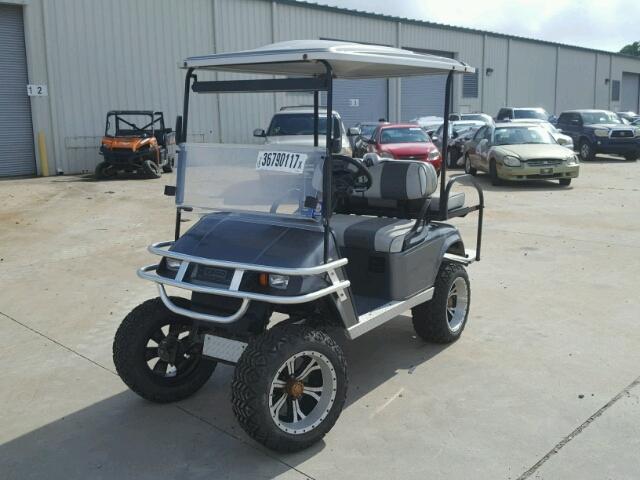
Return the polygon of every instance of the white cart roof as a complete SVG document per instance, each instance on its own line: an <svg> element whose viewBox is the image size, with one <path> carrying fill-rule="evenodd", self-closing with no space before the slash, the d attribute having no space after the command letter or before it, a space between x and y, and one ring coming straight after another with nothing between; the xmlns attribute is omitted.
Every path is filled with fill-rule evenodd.
<svg viewBox="0 0 640 480"><path fill-rule="evenodd" d="M294 40L267 45L256 49L227 53L190 57L183 62L183 68L207 69L281 75L314 75L326 73L325 67L320 61L325 60L331 64L335 78L359 78L398 77L418 75L441 74L448 71L473 73L475 69L462 62L453 59L384 46L324 40Z"/></svg>

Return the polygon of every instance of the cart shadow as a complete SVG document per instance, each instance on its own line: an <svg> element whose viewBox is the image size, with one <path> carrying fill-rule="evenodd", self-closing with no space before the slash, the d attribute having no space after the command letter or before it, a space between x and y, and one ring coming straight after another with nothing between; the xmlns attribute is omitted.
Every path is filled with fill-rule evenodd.
<svg viewBox="0 0 640 480"><path fill-rule="evenodd" d="M562 186L555 180L536 180L512 182L504 181L500 186L495 186L491 184L491 180L488 174L479 173L475 178L476 182L482 187L483 191L511 192L524 191L554 191L569 190L573 188L572 186ZM472 184L468 179L463 179L459 183L464 186L468 186Z"/></svg>
<svg viewBox="0 0 640 480"><path fill-rule="evenodd" d="M129 180L144 181L160 180L164 177L157 179L147 178L136 173L119 173L116 177L105 179L98 179L92 174L68 175L63 175L52 177L52 182L57 183L71 183L75 182L98 183L109 183Z"/></svg>
<svg viewBox="0 0 640 480"><path fill-rule="evenodd" d="M145 401L128 391L117 394L32 431L0 446L0 469L5 479L50 478L78 479L95 478L223 478L228 479L275 478L321 452L325 446L324 441L296 454L281 456L265 449L249 438L236 423L229 400L233 368L221 365L206 386L189 400L170 405L158 405ZM364 396L395 376L412 374L415 369L442 351L446 347L427 344L415 337L409 318L401 316L354 341L338 338L338 343L343 345L347 359L350 383L346 408L366 408L360 401ZM407 381L424 381L424 376L407 376Z"/></svg>

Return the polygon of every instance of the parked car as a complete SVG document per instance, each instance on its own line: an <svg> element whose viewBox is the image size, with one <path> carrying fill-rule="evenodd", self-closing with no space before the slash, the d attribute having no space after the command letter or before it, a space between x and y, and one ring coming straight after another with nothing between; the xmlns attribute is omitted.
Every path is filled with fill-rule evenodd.
<svg viewBox="0 0 640 480"><path fill-rule="evenodd" d="M358 123L353 127L348 129L348 135L351 140L351 144L354 158L362 158L367 153L369 144L366 140L370 139L377 126L389 123L387 122L381 122L362 122Z"/></svg>
<svg viewBox="0 0 640 480"><path fill-rule="evenodd" d="M550 133L541 126L534 123L523 123L509 122L481 127L467 144L465 150L465 172L475 175L478 170L489 173L493 185L498 185L503 180L559 179L560 185L567 186L579 173L579 163L577 155L571 150L558 144Z"/></svg>
<svg viewBox="0 0 640 480"><path fill-rule="evenodd" d="M493 123L493 119L490 115L483 113L454 113L449 115L449 121L469 121L471 120L480 121L486 124Z"/></svg>
<svg viewBox="0 0 640 480"><path fill-rule="evenodd" d="M486 124L483 121L464 120L460 121L454 121L449 124L449 138L447 158L447 167L454 167L462 154L462 150L464 143L459 141L459 139L467 134L471 131L475 132L479 128ZM431 136L433 142L441 153L442 151L442 147L443 125L441 125Z"/></svg>
<svg viewBox="0 0 640 480"><path fill-rule="evenodd" d="M264 144L313 145L314 138L313 107L297 106L293 107L283 107L272 117L268 130L258 128L254 130L253 135L264 139ZM340 132L340 144L339 154L351 156L352 151L345 127L338 112L333 110L334 132ZM326 109L319 108L320 115L318 128L319 132L318 144L324 147L326 138Z"/></svg>
<svg viewBox="0 0 640 480"><path fill-rule="evenodd" d="M405 160L418 160L427 162L433 165L439 174L442 161L440 152L425 131L417 125L413 124L384 124L378 126L369 140L369 152L377 153L381 158L387 158Z"/></svg>
<svg viewBox="0 0 640 480"><path fill-rule="evenodd" d="M640 129L630 125L625 125L616 113L604 110L573 110L562 112L558 119L557 126L563 133L571 136L583 160L593 160L598 153L623 155L627 160L636 160L640 155Z"/></svg>
<svg viewBox="0 0 640 480"><path fill-rule="evenodd" d="M518 123L534 123L546 129L553 136L557 143L568 148L572 150L574 149L573 139L568 135L564 134L550 122L541 120L531 119L516 119L511 122Z"/></svg>
<svg viewBox="0 0 640 480"><path fill-rule="evenodd" d="M411 120L410 123L419 125L426 132L430 135L441 125L445 122L443 117L433 116L426 116L424 117L418 117Z"/></svg>
<svg viewBox="0 0 640 480"><path fill-rule="evenodd" d="M640 120L640 116L638 113L631 111L628 111L624 112L616 112L619 117L624 121L626 120L629 124L633 124L635 121Z"/></svg>
<svg viewBox="0 0 640 480"><path fill-rule="evenodd" d="M496 117L496 121L501 121L517 119L535 119L547 121L552 117L545 109L537 107L505 107L500 109Z"/></svg>

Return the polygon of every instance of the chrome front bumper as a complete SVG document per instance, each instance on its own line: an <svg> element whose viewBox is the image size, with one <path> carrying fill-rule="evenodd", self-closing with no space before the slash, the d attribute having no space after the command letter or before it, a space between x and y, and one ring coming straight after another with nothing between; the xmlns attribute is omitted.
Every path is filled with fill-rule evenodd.
<svg viewBox="0 0 640 480"><path fill-rule="evenodd" d="M246 312L251 300L275 304L283 304L287 305L307 303L331 294L336 293L341 299L346 298L344 290L350 286L349 280L340 280L336 273L337 269L347 264L348 260L344 258L325 264L312 267L294 268L282 268L270 266L215 260L169 251L174 242L169 241L152 244L148 249L153 254L182 261L174 279L156 274L158 264L151 265L140 268L137 272L139 277L157 283L160 297L167 308L176 314L207 322L218 324L227 324L239 320ZM303 295L285 296L264 294L239 290L243 276L246 271L294 276L306 276L327 274L330 286ZM200 293L218 295L242 299L239 309L231 315L223 316L202 313L179 307L172 302L165 290L165 286L175 287ZM225 288L199 285L185 281L184 278L190 263L229 269L233 269L233 275L229 287Z"/></svg>

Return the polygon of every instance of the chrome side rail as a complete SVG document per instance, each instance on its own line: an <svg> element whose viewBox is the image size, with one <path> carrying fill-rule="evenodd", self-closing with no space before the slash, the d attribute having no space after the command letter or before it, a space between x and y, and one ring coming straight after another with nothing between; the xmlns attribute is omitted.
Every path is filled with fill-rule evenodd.
<svg viewBox="0 0 640 480"><path fill-rule="evenodd" d="M158 283L157 285L160 297L165 306L171 311L179 315L207 322L212 322L218 324L231 323L241 318L247 311L249 304L249 299L243 299L240 307L234 314L227 316L219 316L197 312L176 306L167 295L164 285Z"/></svg>
<svg viewBox="0 0 640 480"><path fill-rule="evenodd" d="M360 316L358 323L352 326L347 329L347 335L352 340L383 324L415 306L430 300L433 296L435 287L431 287L406 300L396 301L392 301Z"/></svg>
<svg viewBox="0 0 640 480"><path fill-rule="evenodd" d="M317 275L347 265L348 261L345 257L332 262L312 267L289 268L277 267L263 265L242 263L210 259L188 255L177 252L169 251L168 248L174 244L173 240L151 244L148 248L149 252L153 254L178 260L210 266L234 269L258 271L260 272L294 276Z"/></svg>

